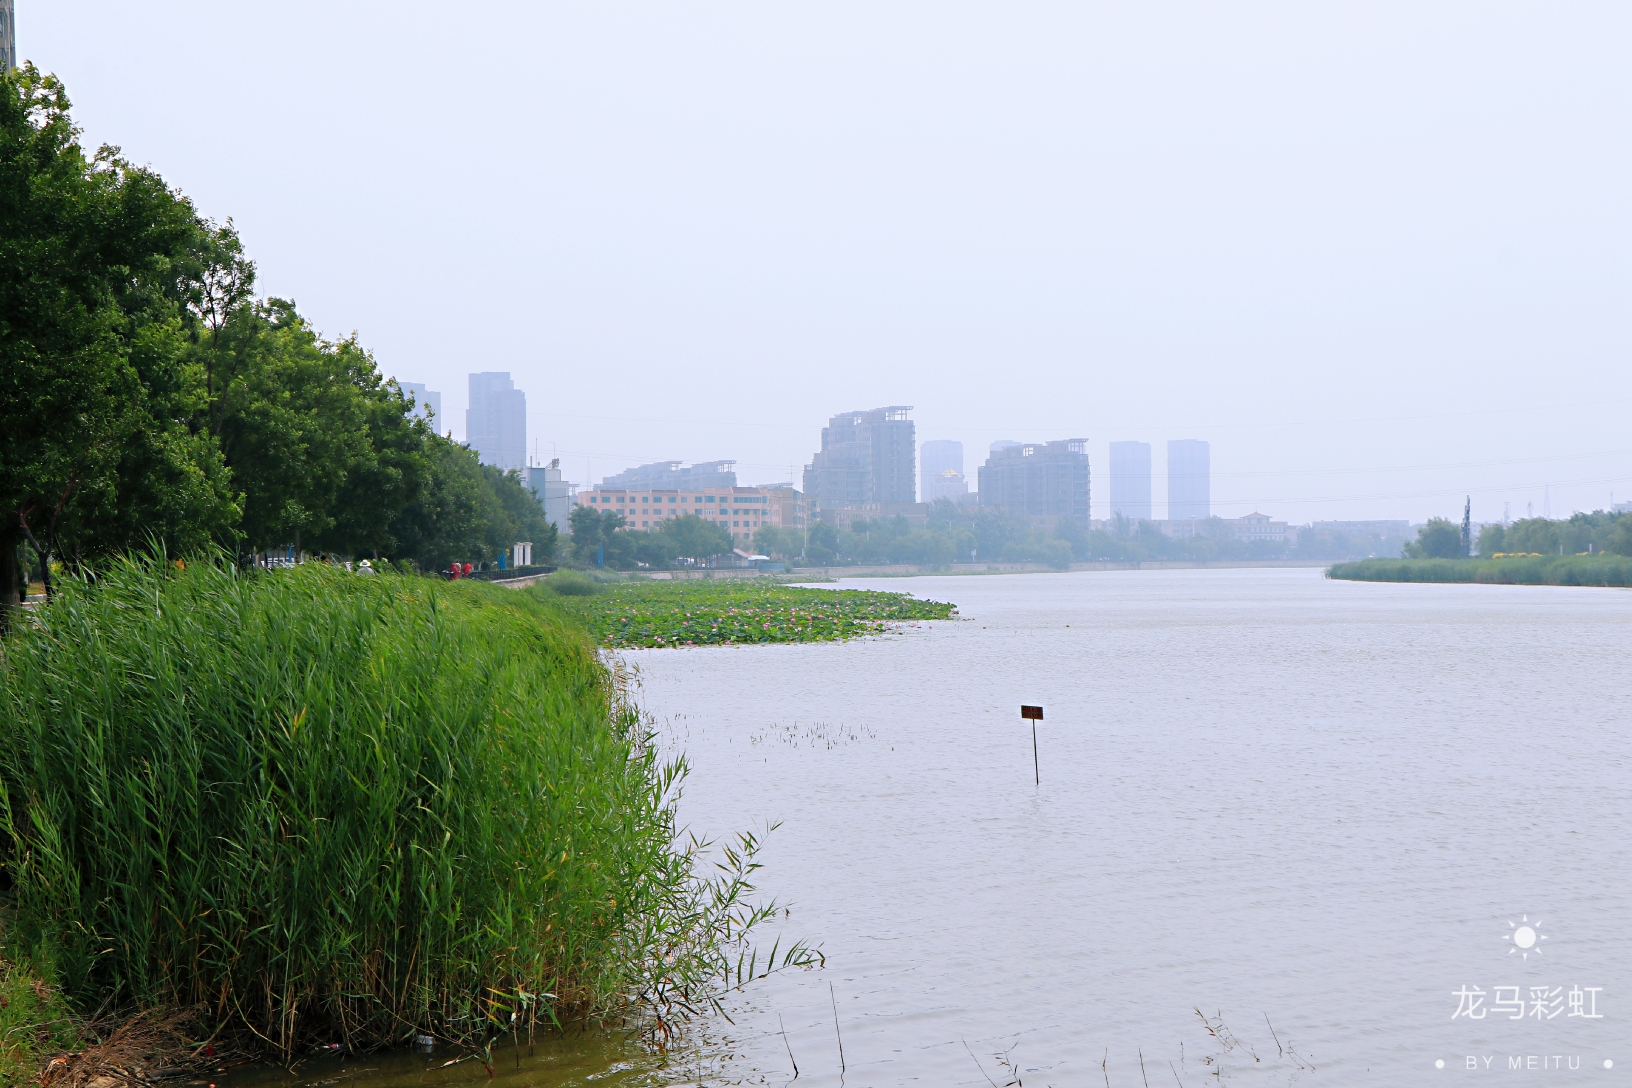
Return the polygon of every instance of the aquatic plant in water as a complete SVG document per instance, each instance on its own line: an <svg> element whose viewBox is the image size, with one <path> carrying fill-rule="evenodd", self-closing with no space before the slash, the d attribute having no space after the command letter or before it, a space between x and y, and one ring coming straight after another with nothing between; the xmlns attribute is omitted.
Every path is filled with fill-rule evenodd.
<svg viewBox="0 0 1632 1088"><path fill-rule="evenodd" d="M921 600L904 593L804 588L739 580L626 583L598 596L562 599L560 606L584 621L601 644L615 648L828 641L875 635L903 622L945 620L956 614L956 606L941 602Z"/></svg>

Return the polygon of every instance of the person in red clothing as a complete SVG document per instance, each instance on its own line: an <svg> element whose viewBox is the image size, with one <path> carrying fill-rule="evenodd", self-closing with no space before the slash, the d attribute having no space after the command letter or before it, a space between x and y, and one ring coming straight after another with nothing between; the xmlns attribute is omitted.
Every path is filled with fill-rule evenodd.
<svg viewBox="0 0 1632 1088"><path fill-rule="evenodd" d="M463 575L468 576L474 571L473 564L466 562L463 567Z"/></svg>

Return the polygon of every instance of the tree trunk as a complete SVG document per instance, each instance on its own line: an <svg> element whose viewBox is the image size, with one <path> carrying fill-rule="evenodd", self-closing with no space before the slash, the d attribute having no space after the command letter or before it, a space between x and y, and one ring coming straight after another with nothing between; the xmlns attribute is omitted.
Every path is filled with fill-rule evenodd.
<svg viewBox="0 0 1632 1088"><path fill-rule="evenodd" d="M50 571L51 552L42 546L25 522L22 527L22 531L35 553L41 565L42 583L44 593L48 601L53 597L53 588Z"/></svg>
<svg viewBox="0 0 1632 1088"><path fill-rule="evenodd" d="M20 526L0 527L0 633L9 628L10 622L26 597L27 588L18 554L24 542Z"/></svg>

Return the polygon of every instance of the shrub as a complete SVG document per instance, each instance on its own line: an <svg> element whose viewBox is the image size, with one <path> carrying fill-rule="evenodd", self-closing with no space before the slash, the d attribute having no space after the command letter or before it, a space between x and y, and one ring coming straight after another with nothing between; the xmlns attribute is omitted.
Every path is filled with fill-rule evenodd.
<svg viewBox="0 0 1632 1088"><path fill-rule="evenodd" d="M104 572L96 586L76 581L5 641L0 666L0 822L20 944L53 964L64 991L80 1007L202 1006L286 1054L308 1040L382 1046L417 1032L470 1040L515 1013L525 1025L563 1010L599 1013L684 990L694 1002L731 977L725 946L772 909L740 905L757 840L745 836L727 876L704 885L691 876L696 848L676 850L670 796L684 765L659 766L587 639L546 601L496 587L383 574L364 579L318 565L256 575L201 561L178 567L128 560ZM809 961L796 946L781 962Z"/></svg>
<svg viewBox="0 0 1632 1088"><path fill-rule="evenodd" d="M554 572L540 583L544 588L560 596L590 596L604 591L605 585L601 580L570 569L562 569Z"/></svg>

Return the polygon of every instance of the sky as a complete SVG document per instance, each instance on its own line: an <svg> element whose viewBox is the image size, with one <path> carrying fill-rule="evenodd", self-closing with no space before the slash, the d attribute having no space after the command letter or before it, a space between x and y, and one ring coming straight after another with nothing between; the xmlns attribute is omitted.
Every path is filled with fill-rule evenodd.
<svg viewBox="0 0 1632 1088"><path fill-rule="evenodd" d="M961 439L971 481L992 440L1089 439L1096 517L1107 516L1107 443L1131 438L1153 443L1159 515L1167 439L1211 442L1213 512L1292 521L1459 516L1467 495L1476 521L1593 509L1632 499L1632 200L1632 7L1622 3L737 3L425 3L16 0L19 55L64 78L88 143L112 143L241 231L264 293L292 299L330 337L356 333L387 374L441 391L447 424L462 438L468 372L506 369L528 396L528 444L582 484L644 461L736 459L741 483L797 480L833 413L911 404L919 440Z"/></svg>

